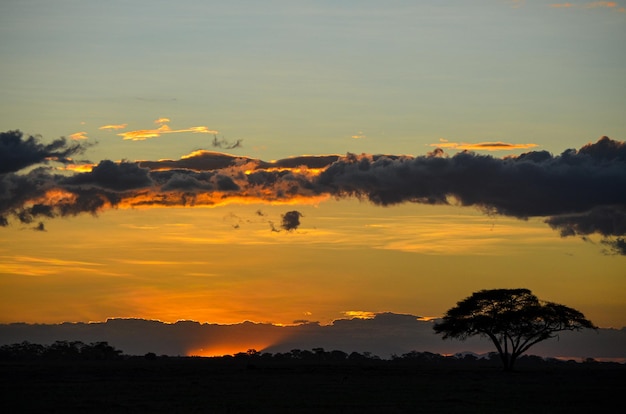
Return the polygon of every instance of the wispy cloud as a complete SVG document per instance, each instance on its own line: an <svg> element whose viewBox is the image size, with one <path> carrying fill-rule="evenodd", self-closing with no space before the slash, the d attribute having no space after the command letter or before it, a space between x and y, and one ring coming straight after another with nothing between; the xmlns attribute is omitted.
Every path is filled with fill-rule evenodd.
<svg viewBox="0 0 626 414"><path fill-rule="evenodd" d="M238 139L233 141L228 141L224 138L219 138L215 134L212 142L212 146L215 148L228 149L232 149L239 148L243 146L242 144L243 140L242 139Z"/></svg>
<svg viewBox="0 0 626 414"><path fill-rule="evenodd" d="M78 270L86 272L98 272L103 265L99 263L82 261L30 256L0 256L0 273L4 273L25 276L44 276L62 273L67 271L67 269Z"/></svg>
<svg viewBox="0 0 626 414"><path fill-rule="evenodd" d="M100 127L99 126L99 130L117 130L124 129L128 126L127 125L126 123L122 124L116 124L104 125Z"/></svg>
<svg viewBox="0 0 626 414"><path fill-rule="evenodd" d="M596 2L587 3L583 6L586 8L614 8L618 7L618 6L617 2L605 1L594 1Z"/></svg>
<svg viewBox="0 0 626 414"><path fill-rule="evenodd" d="M145 266L180 266L183 262L170 261L154 260L127 260L119 259L118 262L127 264Z"/></svg>
<svg viewBox="0 0 626 414"><path fill-rule="evenodd" d="M77 132L70 135L70 139L78 141L80 140L84 140L88 139L87 132L83 131L79 132Z"/></svg>
<svg viewBox="0 0 626 414"><path fill-rule="evenodd" d="M507 143L499 141L491 142L465 143L467 142L451 142L441 138L439 143L429 144L432 147L463 150L480 151L505 151L521 149L527 149L536 147L539 145L532 143L525 143L517 144Z"/></svg>
<svg viewBox="0 0 626 414"><path fill-rule="evenodd" d="M626 12L626 8L620 6L617 2L611 1L593 1L595 2L579 3L573 3L569 2L561 3L554 3L549 5L549 7L557 9L596 9L600 8L611 9L615 11L623 13Z"/></svg>
<svg viewBox="0 0 626 414"><path fill-rule="evenodd" d="M209 129L207 126L196 126L180 129L171 129L168 124L171 120L167 118L160 118L154 121L154 123L160 126L158 128L134 130L116 134L125 140L140 141L158 137L164 134L179 133L183 133L187 132L194 133L212 134L214 135L218 133L218 131Z"/></svg>

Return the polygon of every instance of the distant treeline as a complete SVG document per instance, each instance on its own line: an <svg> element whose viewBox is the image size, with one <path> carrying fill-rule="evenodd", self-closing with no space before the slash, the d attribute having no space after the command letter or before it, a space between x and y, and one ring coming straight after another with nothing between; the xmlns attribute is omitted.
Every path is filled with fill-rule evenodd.
<svg viewBox="0 0 626 414"><path fill-rule="evenodd" d="M34 344L26 341L16 344L0 346L0 360L114 360L122 358L122 351L118 350L111 346L106 342L98 342L87 344L80 341L57 341L49 345Z"/></svg>
<svg viewBox="0 0 626 414"><path fill-rule="evenodd" d="M348 353L338 350L327 351L323 348L314 348L310 350L293 349L289 352L279 353L260 352L254 349L230 355L211 357L190 356L186 357L176 357L165 355L157 356L153 351L141 356L124 355L122 351L115 348L104 341L86 344L80 341L57 341L49 345L36 344L25 341L20 343L0 346L0 361L24 361L47 360L77 361L84 360L92 361L97 360L107 361L116 360L151 360L196 359L243 363L248 368L253 368L279 364L399 364L429 366L442 366L497 367L501 364L498 353L494 352L484 355L469 353L450 355L443 355L435 353L413 351L400 355L394 355L389 359L382 359L378 356L368 352L354 352ZM626 368L626 365L614 362L599 362L592 358L587 358L581 362L551 358L545 358L533 355L525 355L519 358L519 366L533 367L548 366L586 366L590 364Z"/></svg>
<svg viewBox="0 0 626 414"><path fill-rule="evenodd" d="M289 352L272 354L259 352L254 349L228 356L216 357L220 359L229 359L247 362L251 366L263 366L267 364L284 362L321 363L368 363L431 366L446 366L499 367L501 363L500 358L497 352L492 352L486 355L478 355L471 353L466 353L450 355L443 355L435 353L413 351L400 355L392 355L390 359L383 359L368 352L360 353L356 352L348 353L338 350L327 351L322 348L314 348L310 350L295 349ZM626 365L614 362L599 362L592 358L587 358L580 363L574 360L565 360L554 358L545 358L534 355L523 355L518 359L519 366L532 367L574 365L579 366L593 364L626 368Z"/></svg>

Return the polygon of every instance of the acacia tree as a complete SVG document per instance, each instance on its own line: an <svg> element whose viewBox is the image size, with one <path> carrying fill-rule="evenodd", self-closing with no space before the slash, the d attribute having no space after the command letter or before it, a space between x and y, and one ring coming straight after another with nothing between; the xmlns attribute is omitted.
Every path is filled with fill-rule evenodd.
<svg viewBox="0 0 626 414"><path fill-rule="evenodd" d="M580 312L567 306L539 300L529 289L494 289L479 291L459 302L444 315L443 320L434 324L435 333L443 334L443 339L453 338L463 340L476 335L491 339L499 354L505 370L512 370L516 359L534 345L540 342L557 336L560 331L578 331L584 328L598 329Z"/></svg>

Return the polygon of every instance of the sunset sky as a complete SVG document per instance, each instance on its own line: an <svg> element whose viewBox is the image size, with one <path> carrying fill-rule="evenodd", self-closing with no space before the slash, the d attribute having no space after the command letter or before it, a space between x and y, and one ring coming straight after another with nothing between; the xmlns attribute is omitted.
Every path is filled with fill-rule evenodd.
<svg viewBox="0 0 626 414"><path fill-rule="evenodd" d="M3 0L0 9L0 322L56 323L66 321L102 321L114 317L134 317L173 322L184 319L216 323L249 321L291 324L306 320L327 324L336 319L388 311L437 318L458 301L481 289L525 287L541 298L575 307L598 326L619 328L626 325L626 1L458 0L234 1L88 1Z"/></svg>

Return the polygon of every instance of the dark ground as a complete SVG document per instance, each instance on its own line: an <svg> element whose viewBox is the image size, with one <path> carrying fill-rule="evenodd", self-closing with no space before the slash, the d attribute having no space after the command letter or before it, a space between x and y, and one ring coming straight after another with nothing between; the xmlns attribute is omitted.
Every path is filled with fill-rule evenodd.
<svg viewBox="0 0 626 414"><path fill-rule="evenodd" d="M241 413L503 413L585 413L614 411L626 401L626 367L604 366L600 364L576 364L572 366L521 368L517 372L506 373L495 367L464 367L424 366L377 361L357 363L282 363L254 364L205 358L158 358L154 360L137 358L115 361L0 361L0 411L4 413Z"/></svg>

